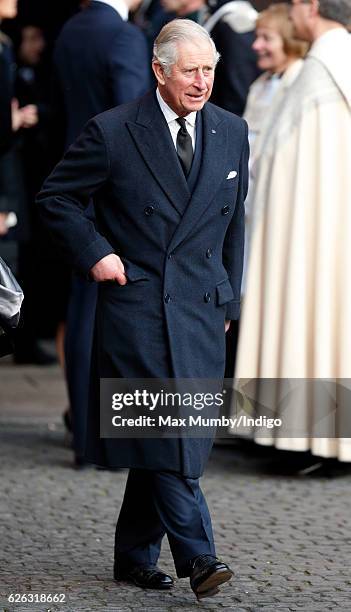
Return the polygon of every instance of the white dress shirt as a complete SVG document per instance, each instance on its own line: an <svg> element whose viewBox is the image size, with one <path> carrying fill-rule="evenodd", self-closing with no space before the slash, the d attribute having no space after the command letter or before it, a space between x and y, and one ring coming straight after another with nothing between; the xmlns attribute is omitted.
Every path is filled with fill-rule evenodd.
<svg viewBox="0 0 351 612"><path fill-rule="evenodd" d="M157 99L170 131L175 148L176 148L176 144L177 136L180 126L176 120L178 116L167 104L163 99L157 87L156 93ZM195 111L190 113L184 118L186 122L186 128L190 136L192 141L193 151L195 150L196 136L196 118L197 112Z"/></svg>
<svg viewBox="0 0 351 612"><path fill-rule="evenodd" d="M120 16L124 21L128 21L129 11L127 6L124 0L96 0L94 1L101 2L110 6L116 10Z"/></svg>

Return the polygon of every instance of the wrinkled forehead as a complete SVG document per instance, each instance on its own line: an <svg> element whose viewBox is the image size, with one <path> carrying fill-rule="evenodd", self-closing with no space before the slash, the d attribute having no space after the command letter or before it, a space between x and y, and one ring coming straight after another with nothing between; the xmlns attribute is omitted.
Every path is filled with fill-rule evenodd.
<svg viewBox="0 0 351 612"><path fill-rule="evenodd" d="M177 65L181 66L189 63L199 65L213 65L215 61L215 51L210 41L200 37L195 37L190 41L179 41L176 43L177 55Z"/></svg>

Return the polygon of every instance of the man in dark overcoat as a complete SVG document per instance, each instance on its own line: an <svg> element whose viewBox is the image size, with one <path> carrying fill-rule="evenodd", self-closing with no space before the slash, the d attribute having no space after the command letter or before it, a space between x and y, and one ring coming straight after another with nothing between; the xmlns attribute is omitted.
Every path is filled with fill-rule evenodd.
<svg viewBox="0 0 351 612"><path fill-rule="evenodd" d="M199 25L188 20L174 20L164 27L155 42L153 65L158 87L139 100L104 113L90 120L79 137L47 180L38 198L44 220L75 268L100 284L96 319L94 380L88 429L87 458L100 465L130 468L124 499L116 529L115 578L129 579L144 587L169 588L174 580L156 568L162 537L167 533L178 577L190 576L191 587L198 598L215 595L220 584L233 576L228 566L216 558L210 516L199 482L212 445L212 439L115 439L99 438L98 378L174 378L223 379L225 358L225 330L239 315L244 238L244 200L247 192L248 156L247 125L243 120L207 102L211 93L218 54L207 32ZM96 225L82 214L92 194L95 202Z"/></svg>

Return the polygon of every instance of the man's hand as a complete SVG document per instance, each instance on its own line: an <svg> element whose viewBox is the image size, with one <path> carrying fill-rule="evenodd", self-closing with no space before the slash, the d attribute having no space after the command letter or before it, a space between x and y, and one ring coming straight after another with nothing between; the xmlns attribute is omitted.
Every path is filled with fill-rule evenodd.
<svg viewBox="0 0 351 612"><path fill-rule="evenodd" d="M231 320L225 320L225 332L226 334L229 329L231 324Z"/></svg>
<svg viewBox="0 0 351 612"><path fill-rule="evenodd" d="M90 275L94 281L99 282L115 280L117 282L121 285L125 285L127 283L127 279L124 270L124 266L121 260L117 255L113 254L109 254L100 260L92 267L90 271Z"/></svg>
<svg viewBox="0 0 351 612"><path fill-rule="evenodd" d="M4 213L0 212L0 236L7 234L8 230L8 228L6 222L8 215L8 213L6 212Z"/></svg>

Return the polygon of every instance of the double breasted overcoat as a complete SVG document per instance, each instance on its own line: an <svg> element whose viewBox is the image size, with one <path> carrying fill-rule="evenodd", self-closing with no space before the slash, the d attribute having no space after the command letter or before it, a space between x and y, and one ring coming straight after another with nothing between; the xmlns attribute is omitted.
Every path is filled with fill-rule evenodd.
<svg viewBox="0 0 351 612"><path fill-rule="evenodd" d="M201 113L203 141L201 162L197 182L191 194L179 162L169 130L154 93L150 92L138 101L110 110L90 120L79 137L45 183L38 199L44 221L55 237L70 263L85 276L96 262L110 253L117 253L124 262L128 281L125 287L109 281L100 284L95 329L95 352L87 446L87 459L102 465L174 470L192 478L201 475L212 444L211 439L101 439L99 435L98 383L100 378L223 378L225 362L225 319L238 319L239 313L244 241L244 207L248 178L247 164L248 160L247 125L243 120L207 102ZM96 224L85 217L83 212L92 195L95 200Z"/></svg>

